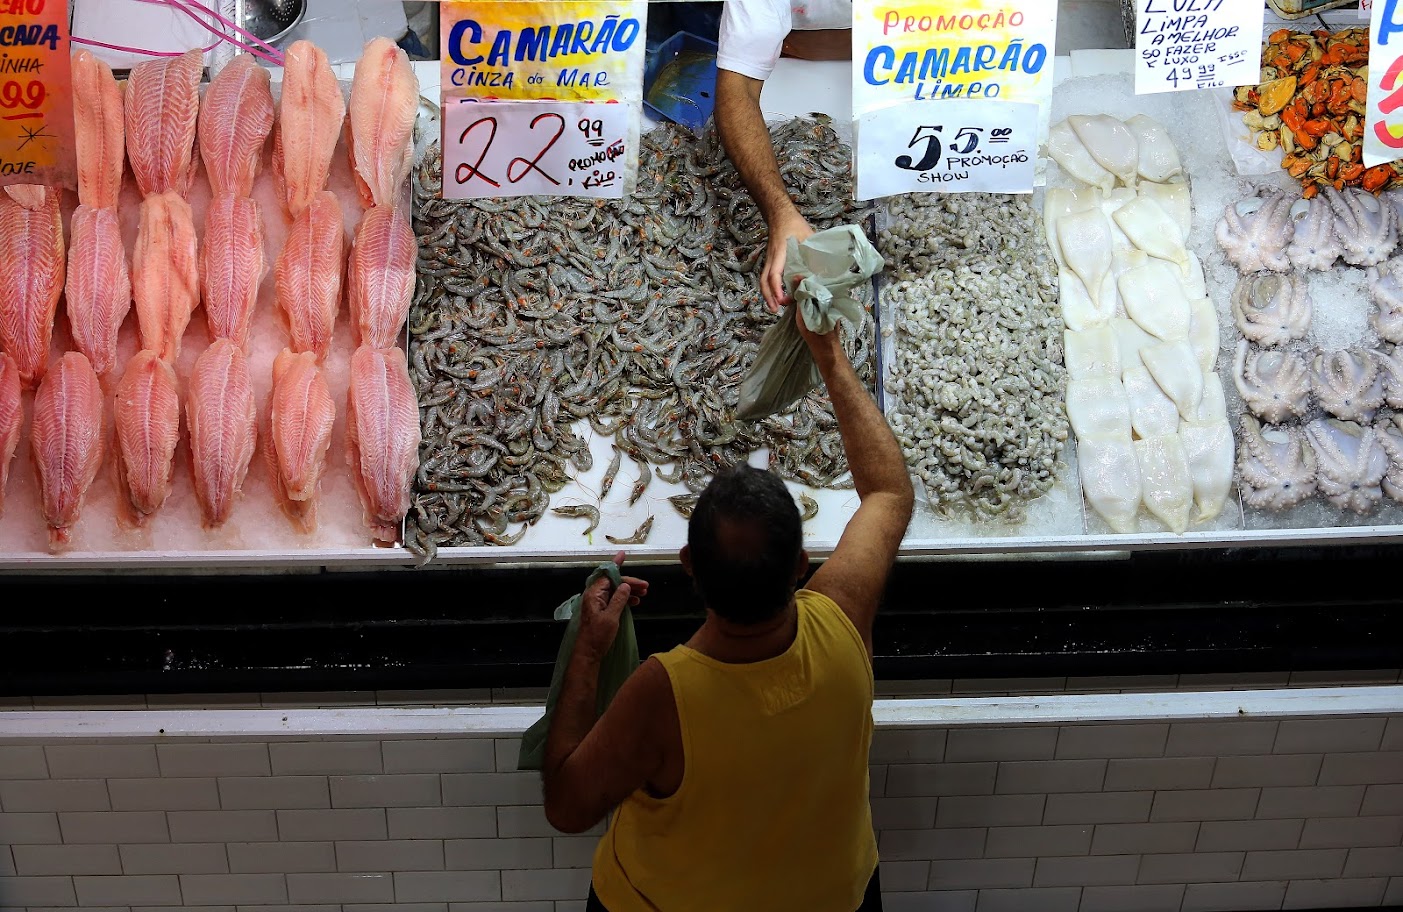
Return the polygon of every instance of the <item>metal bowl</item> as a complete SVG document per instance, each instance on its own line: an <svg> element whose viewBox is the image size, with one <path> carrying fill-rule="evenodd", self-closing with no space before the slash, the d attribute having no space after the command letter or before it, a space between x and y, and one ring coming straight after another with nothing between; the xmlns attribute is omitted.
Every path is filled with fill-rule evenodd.
<svg viewBox="0 0 1403 912"><path fill-rule="evenodd" d="M242 27L256 35L261 39L275 46L301 23L307 12L307 0L242 0ZM291 8L291 17L277 15L280 8Z"/></svg>

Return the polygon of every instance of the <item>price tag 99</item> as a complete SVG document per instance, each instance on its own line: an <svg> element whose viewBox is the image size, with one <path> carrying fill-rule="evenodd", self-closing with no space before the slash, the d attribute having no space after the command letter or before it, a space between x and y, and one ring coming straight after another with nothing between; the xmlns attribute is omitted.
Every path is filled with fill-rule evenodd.
<svg viewBox="0 0 1403 912"><path fill-rule="evenodd" d="M629 177L636 171L638 150L631 129L637 106L620 103L511 101L507 102L445 101L443 142L443 197L454 199L493 198L535 195L579 196L618 199L632 183Z"/></svg>

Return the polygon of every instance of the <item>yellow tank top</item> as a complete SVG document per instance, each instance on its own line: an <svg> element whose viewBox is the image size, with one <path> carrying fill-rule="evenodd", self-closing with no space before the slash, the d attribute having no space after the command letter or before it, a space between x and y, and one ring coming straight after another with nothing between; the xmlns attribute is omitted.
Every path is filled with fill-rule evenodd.
<svg viewBox="0 0 1403 912"><path fill-rule="evenodd" d="M780 656L752 664L723 664L683 645L658 656L670 678L679 716L686 766L678 792L662 800L637 790L620 805L596 851L593 866L594 889L609 912L783 912L855 912L878 861L870 814L868 763L872 726L873 676L869 658L856 628L831 599L810 590L797 592L798 628L794 643Z"/></svg>

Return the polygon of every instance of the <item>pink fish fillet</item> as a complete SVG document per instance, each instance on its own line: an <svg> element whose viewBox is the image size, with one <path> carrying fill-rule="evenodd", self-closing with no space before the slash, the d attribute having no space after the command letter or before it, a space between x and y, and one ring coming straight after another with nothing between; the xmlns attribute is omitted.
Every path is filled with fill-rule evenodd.
<svg viewBox="0 0 1403 912"><path fill-rule="evenodd" d="M22 384L30 389L42 379L48 362L56 309L65 281L65 252L58 192L47 192L43 206L35 210L26 209L8 196L0 196L0 235L13 253L0 270L0 349L8 352L16 362Z"/></svg>
<svg viewBox="0 0 1403 912"><path fill-rule="evenodd" d="M106 63L85 49L74 51L71 60L76 152L78 165L79 203L96 208L116 208L120 196L125 158L125 128L122 90Z"/></svg>
<svg viewBox="0 0 1403 912"><path fill-rule="evenodd" d="M356 230L348 265L348 301L357 345L375 348L388 348L396 345L413 299L417 250L415 234L404 215L390 207L377 206L366 210Z"/></svg>
<svg viewBox="0 0 1403 912"><path fill-rule="evenodd" d="M211 340L227 337L242 348L246 347L264 268L264 239L260 207L251 197L221 196L212 201L206 215L204 238L201 250L201 278L205 313Z"/></svg>
<svg viewBox="0 0 1403 912"><path fill-rule="evenodd" d="M0 515L3 515L4 493L12 460L17 450L23 426L23 411L19 373L14 360L7 354L0 352Z"/></svg>
<svg viewBox="0 0 1403 912"><path fill-rule="evenodd" d="M347 428L348 461L363 505L366 523L370 526L377 542L392 545L399 540L401 524L410 506L411 483L417 469L420 432L417 400L409 377L404 353L397 348L377 349L361 347L353 355L348 397Z"/></svg>
<svg viewBox="0 0 1403 912"><path fill-rule="evenodd" d="M115 394L116 452L118 478L128 520L138 526L159 509L170 495L175 453L179 438L180 400L175 371L153 351L141 351L129 361Z"/></svg>
<svg viewBox="0 0 1403 912"><path fill-rule="evenodd" d="M144 62L133 67L127 81L125 100L125 119L127 154L139 188L144 196L171 191L186 196L194 174L194 152L199 111L199 87L204 69L201 51L192 50L178 57Z"/></svg>
<svg viewBox="0 0 1403 912"><path fill-rule="evenodd" d="M116 366L119 331L131 308L132 288L117 210L93 208L80 204L73 213L65 293L65 308L75 348L87 356L98 376L105 376Z"/></svg>
<svg viewBox="0 0 1403 912"><path fill-rule="evenodd" d="M12 184L4 187L6 194L14 201L18 203L27 210L39 210L43 207L47 199L47 190L45 186L34 184Z"/></svg>
<svg viewBox="0 0 1403 912"><path fill-rule="evenodd" d="M139 228L134 250L132 270L133 295L138 317L142 348L152 350L172 364L178 357L182 338L192 313L199 303L200 283L196 236L191 208L177 193L169 192L148 197L141 203Z"/></svg>
<svg viewBox="0 0 1403 912"><path fill-rule="evenodd" d="M84 499L101 466L105 433L102 393L98 377L85 356L76 352L69 352L58 361L41 383L35 396L31 446L41 494L42 512L48 524L50 549L56 551L69 544L71 528L77 523Z"/></svg>
<svg viewBox="0 0 1403 912"><path fill-rule="evenodd" d="M186 413L190 442L195 491L207 530L217 528L227 521L242 487L255 449L256 437L256 410L247 360L238 346L226 339L218 339L196 360L187 391Z"/></svg>
<svg viewBox="0 0 1403 912"><path fill-rule="evenodd" d="M198 122L198 140L202 158L214 196L230 194L241 196L250 196L261 164L263 150L273 125L275 116L270 74L247 53L234 58L211 82L202 101Z"/></svg>
<svg viewBox="0 0 1403 912"><path fill-rule="evenodd" d="M336 194L322 190L296 219L290 230L276 263L275 276L278 304L287 324L293 352L314 352L318 360L324 359L329 349L335 321L340 308L345 267L345 241L342 211Z"/></svg>
<svg viewBox="0 0 1403 912"><path fill-rule="evenodd" d="M288 214L295 218L312 202L313 197L327 185L332 159L345 117L345 101L339 84L324 52L306 40L293 43L286 52L273 159Z"/></svg>
<svg viewBox="0 0 1403 912"><path fill-rule="evenodd" d="M312 352L297 353L284 349L275 360L273 371L274 377L270 408L271 448L275 485L283 511L303 533L314 531L316 527L316 498L335 419L335 405Z"/></svg>
<svg viewBox="0 0 1403 912"><path fill-rule="evenodd" d="M378 37L367 43L355 68L350 107L351 159L364 205L392 206L397 203L412 165L413 133L419 102L419 86L406 52L388 38Z"/></svg>

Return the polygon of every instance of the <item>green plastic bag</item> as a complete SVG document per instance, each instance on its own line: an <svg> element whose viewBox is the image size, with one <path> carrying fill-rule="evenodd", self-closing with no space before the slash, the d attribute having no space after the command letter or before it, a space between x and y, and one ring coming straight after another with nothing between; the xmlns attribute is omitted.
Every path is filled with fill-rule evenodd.
<svg viewBox="0 0 1403 912"><path fill-rule="evenodd" d="M555 609L554 619L568 621L558 652L546 701L545 714L523 734L518 761L518 770L540 770L543 765L546 739L578 633L579 625L579 608L582 601L582 593L604 576L608 577L615 588L622 582L618 567L612 560L602 564L591 572L581 592L568 599ZM598 676L596 712L602 714L625 681L640 664L639 652L630 608L626 604L621 615L618 634L602 661Z"/></svg>
<svg viewBox="0 0 1403 912"><path fill-rule="evenodd" d="M803 318L809 330L823 335L833 331L840 316L855 326L861 326L863 308L851 293L883 268L884 260L858 227L849 225L825 229L800 242L789 238L784 275L785 287L793 287L794 306L764 335L752 367L741 383L736 417L752 421L783 411L819 384L821 378L795 321Z"/></svg>

